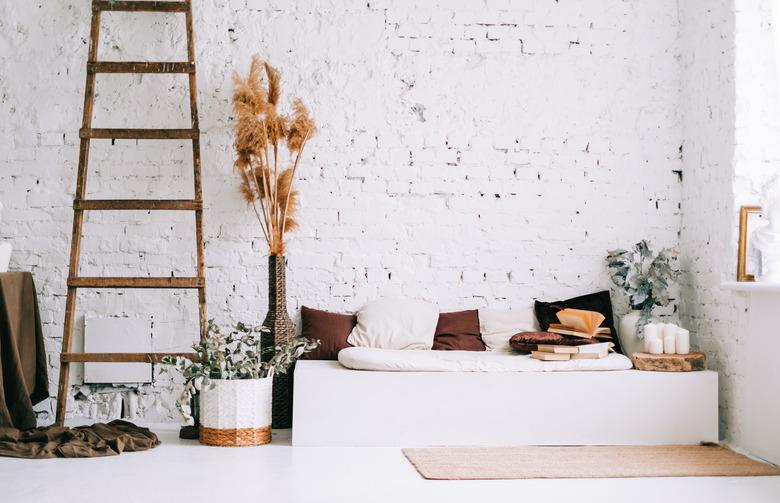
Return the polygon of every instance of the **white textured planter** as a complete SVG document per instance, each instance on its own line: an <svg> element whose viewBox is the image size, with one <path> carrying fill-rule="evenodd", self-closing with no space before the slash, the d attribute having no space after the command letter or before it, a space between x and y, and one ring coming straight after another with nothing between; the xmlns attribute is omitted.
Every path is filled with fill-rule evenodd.
<svg viewBox="0 0 780 503"><path fill-rule="evenodd" d="M230 446L263 445L271 441L272 400L272 377L261 379L233 380L212 380L210 384L203 387L200 398L200 442L207 445Z"/></svg>

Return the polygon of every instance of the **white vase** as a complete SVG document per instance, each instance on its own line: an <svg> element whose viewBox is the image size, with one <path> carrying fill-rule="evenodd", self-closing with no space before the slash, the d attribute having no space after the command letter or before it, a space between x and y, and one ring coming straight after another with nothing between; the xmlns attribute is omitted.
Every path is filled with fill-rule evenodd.
<svg viewBox="0 0 780 503"><path fill-rule="evenodd" d="M644 351L644 341L637 336L637 322L641 315L641 310L632 310L620 319L619 326L619 340L624 353L630 357L635 353Z"/></svg>
<svg viewBox="0 0 780 503"><path fill-rule="evenodd" d="M214 379L201 390L200 403L200 442L207 445L230 446L261 445L271 441L272 401L273 379L269 377L261 379L231 380Z"/></svg>

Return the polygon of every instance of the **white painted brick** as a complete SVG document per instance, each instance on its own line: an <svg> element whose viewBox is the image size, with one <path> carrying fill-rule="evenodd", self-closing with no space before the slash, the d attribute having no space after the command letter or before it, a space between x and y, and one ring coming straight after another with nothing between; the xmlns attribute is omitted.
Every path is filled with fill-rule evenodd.
<svg viewBox="0 0 780 503"><path fill-rule="evenodd" d="M51 132L47 133L41 133L41 145L45 146L49 146L64 145L64 137L62 133L56 132Z"/></svg>

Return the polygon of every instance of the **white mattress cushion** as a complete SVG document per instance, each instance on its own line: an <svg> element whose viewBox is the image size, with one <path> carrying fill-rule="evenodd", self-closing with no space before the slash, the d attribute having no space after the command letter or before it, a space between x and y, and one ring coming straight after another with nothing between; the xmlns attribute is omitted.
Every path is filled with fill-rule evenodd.
<svg viewBox="0 0 780 503"><path fill-rule="evenodd" d="M489 350L494 351L511 351L509 341L512 336L521 332L538 331L538 325L532 305L527 308L511 310L479 309L479 316L481 337Z"/></svg>
<svg viewBox="0 0 780 503"><path fill-rule="evenodd" d="M404 350L427 350L431 349L438 320L439 312L438 307L434 304L418 300L396 299L381 299L363 306L357 313L357 323L346 340L351 346Z"/></svg>
<svg viewBox="0 0 780 503"><path fill-rule="evenodd" d="M413 351L352 347L339 351L338 358L341 365L350 369L380 371L409 371L442 372L446 371L469 372L509 372L542 371L584 371L625 370L633 368L630 359L621 354L611 353L606 358L589 360L583 359L564 361L553 361L545 362L533 359L529 356L509 352L473 351Z"/></svg>

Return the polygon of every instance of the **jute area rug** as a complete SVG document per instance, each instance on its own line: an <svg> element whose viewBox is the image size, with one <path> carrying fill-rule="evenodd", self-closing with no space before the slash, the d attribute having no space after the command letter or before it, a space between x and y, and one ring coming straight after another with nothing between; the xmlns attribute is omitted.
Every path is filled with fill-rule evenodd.
<svg viewBox="0 0 780 503"><path fill-rule="evenodd" d="M402 449L404 454L425 479L440 480L529 479L665 477L738 476L780 476L780 468L754 460L723 447L714 445L682 446L589 446L555 447L541 446L494 448L412 448Z"/></svg>

